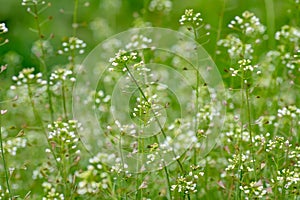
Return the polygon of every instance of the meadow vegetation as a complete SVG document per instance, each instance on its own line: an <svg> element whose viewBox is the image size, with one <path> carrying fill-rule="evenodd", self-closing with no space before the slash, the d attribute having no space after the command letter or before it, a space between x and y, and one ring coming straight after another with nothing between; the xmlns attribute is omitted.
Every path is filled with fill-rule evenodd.
<svg viewBox="0 0 300 200"><path fill-rule="evenodd" d="M189 1L184 3L178 0L75 0L71 1L37 0L0 0L0 185L0 199L41 199L45 200L82 199L139 199L143 200L158 199L300 199L300 0L265 0L243 1L235 0Z"/></svg>

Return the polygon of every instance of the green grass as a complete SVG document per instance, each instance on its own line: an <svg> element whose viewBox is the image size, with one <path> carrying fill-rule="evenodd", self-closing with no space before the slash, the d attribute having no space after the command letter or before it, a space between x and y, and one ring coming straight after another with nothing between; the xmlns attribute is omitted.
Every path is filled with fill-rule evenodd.
<svg viewBox="0 0 300 200"><path fill-rule="evenodd" d="M0 0L0 62L1 68L0 81L0 199L185 199L300 199L300 50L300 4L298 0L279 1L271 0L235 1L231 0L193 1L182 2L178 0L114 0L34 1Z"/></svg>

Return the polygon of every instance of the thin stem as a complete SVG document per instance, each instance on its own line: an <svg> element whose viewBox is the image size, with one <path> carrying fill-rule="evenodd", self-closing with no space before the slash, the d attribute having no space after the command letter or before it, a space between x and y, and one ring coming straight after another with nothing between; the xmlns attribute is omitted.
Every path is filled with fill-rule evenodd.
<svg viewBox="0 0 300 200"><path fill-rule="evenodd" d="M200 80L199 76L200 76L197 68L196 70L196 91L195 108L196 112L194 120L195 120L195 134L197 134L198 130L198 121L197 116L199 109L199 80ZM198 37L197 31L195 26L193 26L193 31L195 40L197 41ZM197 159L197 151L195 147L194 149L194 165L196 165Z"/></svg>
<svg viewBox="0 0 300 200"><path fill-rule="evenodd" d="M51 122L54 122L54 111L53 107L52 98L50 87L50 82L49 84L50 80L50 78L48 75L47 78L48 76L47 80L48 78L47 85L47 91L48 99L50 114Z"/></svg>
<svg viewBox="0 0 300 200"><path fill-rule="evenodd" d="M121 152L119 152L121 160L121 166L124 178L125 178L126 174L124 168L124 163L125 165L124 160L122 149L122 138L123 132L120 132L119 139L119 151ZM123 184L124 182L122 179L121 181L121 192L124 188ZM123 198L122 195L121 198Z"/></svg>
<svg viewBox="0 0 300 200"><path fill-rule="evenodd" d="M221 11L219 15L219 19L218 28L216 40L215 49L213 56L213 60L216 60L217 50L218 47L217 42L220 40L222 27L224 15L225 5L225 0L221 0L222 2L222 6Z"/></svg>
<svg viewBox="0 0 300 200"><path fill-rule="evenodd" d="M42 72L48 77L47 80L47 89L48 101L49 105L51 122L55 121L54 120L54 111L52 101L52 97L50 89L49 78L47 70L46 61L46 53L45 49L43 45L43 41L42 40L44 37L41 30L39 18L39 13L38 8L36 4L34 4L34 16L36 23L38 33L38 37L40 38L41 53L41 57L39 60L42 68Z"/></svg>
<svg viewBox="0 0 300 200"><path fill-rule="evenodd" d="M128 72L130 77L131 77L135 84L138 88L138 90L139 90L143 97L146 101L147 102L149 102L148 99L143 91L136 80L126 64L125 63L125 67ZM159 127L161 131L164 136L165 138L166 136L166 135L159 120L156 115L154 111L152 110L154 109L150 109L155 118L156 122L157 122Z"/></svg>
<svg viewBox="0 0 300 200"><path fill-rule="evenodd" d="M2 130L2 115L0 112L0 142L1 154L4 170L6 182L7 188L9 194L9 198L12 199L12 196L9 182L9 178L7 164L5 158L3 145ZM1 106L0 109L1 111Z"/></svg>
<svg viewBox="0 0 300 200"><path fill-rule="evenodd" d="M198 133L198 126L199 126L198 122L198 118L197 116L199 112L199 101L200 79L200 74L197 68L196 70L196 91L195 108L195 112L196 110L194 121L195 119L195 131L194 129L196 136ZM205 175L205 191L207 191L207 181L208 183L207 177L208 179L207 172L207 158L205 158L206 162L204 163L206 164L205 167L206 170ZM193 159L194 165L197 165L197 148L193 148L194 154ZM197 30L195 26L193 26L193 31L195 40L197 41L199 38L198 33L197 35ZM197 194L200 190L197 190L197 192L195 195L197 198ZM190 199L190 195L188 193L188 199Z"/></svg>
<svg viewBox="0 0 300 200"><path fill-rule="evenodd" d="M74 4L73 17L72 27L73 29L73 37L76 37L78 25L77 21L78 11L78 0L74 0ZM72 71L74 70L75 66L75 48L70 51L71 55L69 56L71 57L70 61L71 67L70 67Z"/></svg>
<svg viewBox="0 0 300 200"><path fill-rule="evenodd" d="M62 91L62 96L63 110L65 120L68 120L67 108L66 103L66 98L65 87L65 83L63 80L62 85L61 91L62 89L61 93Z"/></svg>
<svg viewBox="0 0 300 200"><path fill-rule="evenodd" d="M39 114L35 106L35 104L33 98L33 94L31 89L30 84L27 84L28 95L29 97L30 102L34 115L35 118L38 122L40 124L45 136L49 147L51 147L50 141L48 139L46 130L44 126L43 125L42 119ZM57 169L59 170L60 163L57 160L57 158L52 148L50 148L51 153L53 156L56 163Z"/></svg>
<svg viewBox="0 0 300 200"><path fill-rule="evenodd" d="M30 86L30 84L27 84L28 95L29 97L30 102L33 112L35 119L38 120L38 124L39 122L44 130L44 127L42 123L42 120L38 112L35 107L35 104L33 98L33 94L32 90ZM47 139L46 131L44 132L46 137Z"/></svg>
<svg viewBox="0 0 300 200"><path fill-rule="evenodd" d="M241 167L242 165L242 137L244 124L243 123L243 118L244 100L244 78L245 74L244 70L242 70L241 83L241 103L240 118L240 122L241 124L240 129L240 133L238 141L239 160L239 165L238 170L240 170L238 185L238 187L236 187L237 193L236 191L237 197L238 199L242 199L241 192L241 190L239 188L241 185L243 177L243 172Z"/></svg>
<svg viewBox="0 0 300 200"><path fill-rule="evenodd" d="M133 75L126 64L124 64L124 65L126 69L126 70L133 81L138 88L138 89L142 95L146 102L149 102L148 99L138 83L136 79L135 79ZM164 131L162 126L153 109L150 108L151 111L159 127L162 134L163 134L164 138L166 138L166 133ZM182 165L174 151L172 151L177 162L180 167L181 171L184 172L183 166Z"/></svg>
<svg viewBox="0 0 300 200"><path fill-rule="evenodd" d="M189 200L191 200L189 192L187 195L188 199Z"/></svg>
<svg viewBox="0 0 300 200"><path fill-rule="evenodd" d="M167 167L164 165L164 170L166 175L167 185L168 185L169 199L172 200L172 194L170 181L169 174Z"/></svg>
<svg viewBox="0 0 300 200"><path fill-rule="evenodd" d="M283 186L282 191L282 199L286 199L285 197L286 193L286 189L287 189L285 186L287 182L288 170L286 170L284 174ZM290 148L289 150L289 146L287 146L287 149L285 153L284 164L284 166L285 164L284 169L288 169L290 164L289 154Z"/></svg>
<svg viewBox="0 0 300 200"><path fill-rule="evenodd" d="M137 173L136 177L137 175L136 188L136 199L141 199L142 195L142 187L140 190L139 187L141 183L141 179L140 181L141 174L139 172L140 167L139 156L140 150L143 155L143 148L140 148L144 146L142 143L142 142L139 136L137 138L137 149L138 147L137 154ZM141 120L139 120L139 128L141 129L145 126L141 126L143 125L142 122L143 121L143 123L146 121ZM139 109L139 116L142 116L142 109ZM144 97L141 96L141 93L139 93L140 99ZM140 129L138 133L138 134L140 133Z"/></svg>
<svg viewBox="0 0 300 200"><path fill-rule="evenodd" d="M0 43L0 46L2 46L8 43L9 41L7 38L4 42Z"/></svg>
<svg viewBox="0 0 300 200"><path fill-rule="evenodd" d="M70 195L70 184L68 184L68 170L67 163L65 159L66 158L62 158L61 171L61 173L63 185L65 197L67 200ZM60 155L64 155L64 152L60 152ZM64 149L63 145L62 144L62 149Z"/></svg>
<svg viewBox="0 0 300 200"><path fill-rule="evenodd" d="M192 27L193 31L194 37L197 42L198 39L197 28L194 26Z"/></svg>
<svg viewBox="0 0 300 200"><path fill-rule="evenodd" d="M75 38L77 30L78 26L77 22L78 8L78 0L74 0L74 4L73 17L73 22L72 26L73 30L73 35Z"/></svg>
<svg viewBox="0 0 300 200"><path fill-rule="evenodd" d="M40 40L41 55L41 60L40 58L41 65L43 68L43 70L41 71L45 72L46 70L46 66L45 61L46 53L44 48L42 39L44 38L44 37L41 31L40 23L39 18L37 5L35 4L33 5L34 9L35 17L34 17L35 19L37 28L38 36Z"/></svg>
<svg viewBox="0 0 300 200"><path fill-rule="evenodd" d="M55 153L52 148L50 148L51 153L56 163L56 166L63 178L64 183L65 193L66 196L70 196L71 195L71 191L70 191L72 187L71 183L68 182L68 171L70 168L64 160L62 165L57 161ZM42 119L37 110L35 106L33 98L33 94L31 88L29 84L27 84L29 98L33 112L35 118L41 126L46 137L47 143L48 141L48 146L51 147L51 146L50 142L47 137L47 133L43 125L43 123ZM61 143L62 149L65 143ZM64 152L59 153L62 154L64 154Z"/></svg>
<svg viewBox="0 0 300 200"><path fill-rule="evenodd" d="M146 96L144 92L141 88L137 81L134 77L133 75L126 64L124 64L126 70L133 81L137 87L140 92L140 93L146 102L149 102L147 97ZM171 188L169 174L167 168L164 163L164 167L163 167L165 172L168 186L169 195L169 199L171 200L172 198ZM150 107L150 109L152 113L155 118L155 120L157 123L165 139L166 137L166 135L154 111ZM172 151L175 157L177 162L180 167L181 171L184 172L183 166L182 165L174 151ZM157 136L155 136L157 143L159 142Z"/></svg>
<svg viewBox="0 0 300 200"><path fill-rule="evenodd" d="M254 153L253 144L253 139L252 141L253 137L252 130L251 118L251 114L249 95L249 89L247 88L245 89L246 95L246 99L247 113L248 123L250 139L250 143L251 147L250 150L252 155L252 159L253 167L254 171L255 181L257 180L256 175L255 157Z"/></svg>
<svg viewBox="0 0 300 200"><path fill-rule="evenodd" d="M140 165L139 158L139 147L140 149L139 145L140 146L139 142L140 144L140 140L138 137L138 145L137 143L138 147L137 153L136 157L137 155L136 168L137 173L136 176L136 200L140 199L142 195L141 189L139 187L141 183L141 174L139 172Z"/></svg>
<svg viewBox="0 0 300 200"><path fill-rule="evenodd" d="M275 32L275 19L274 4L273 0L265 0L265 8L267 20L268 43L268 47L271 49L273 49L275 45L275 40L274 36Z"/></svg>

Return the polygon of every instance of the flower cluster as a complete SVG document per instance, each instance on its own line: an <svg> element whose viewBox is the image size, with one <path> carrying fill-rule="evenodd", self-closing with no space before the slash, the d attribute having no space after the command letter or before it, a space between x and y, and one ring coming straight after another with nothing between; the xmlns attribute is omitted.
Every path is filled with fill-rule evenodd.
<svg viewBox="0 0 300 200"><path fill-rule="evenodd" d="M287 169L282 169L282 170L277 172L277 178L276 178L280 185L287 189L291 187L291 186L295 186L295 187L299 184L300 180L300 172L298 171L291 170Z"/></svg>
<svg viewBox="0 0 300 200"><path fill-rule="evenodd" d="M8 28L6 27L5 23L0 23L0 34L8 32Z"/></svg>
<svg viewBox="0 0 300 200"><path fill-rule="evenodd" d="M255 72L257 74L261 74L261 72L262 71L258 70L258 65L251 65L251 60L247 59L243 59L238 61L239 67L238 69L232 68L229 69L231 73L232 77L233 76L241 75L238 73L249 72ZM247 79L247 77L242 77L245 79Z"/></svg>
<svg viewBox="0 0 300 200"><path fill-rule="evenodd" d="M65 198L64 199L64 194L57 192L56 188L50 183L48 182L43 182L42 186L44 189L44 193L45 191L46 196L41 199L44 200L64 200Z"/></svg>
<svg viewBox="0 0 300 200"><path fill-rule="evenodd" d="M252 55L254 51L253 48L253 44L257 44L261 42L261 39L257 36L261 36L264 33L266 28L261 24L259 19L252 13L248 11L245 11L242 15L242 17L236 16L234 20L232 20L228 26L230 28L238 30L245 36L247 36L248 37L243 37L242 41L238 35L232 34L227 35L225 39L222 39L217 42L217 45L222 46L228 49L227 51L229 55L230 58L234 59L238 59L242 58L247 59L252 59L253 57ZM251 42L245 43L247 42L249 38L253 39L256 41L249 43Z"/></svg>
<svg viewBox="0 0 300 200"><path fill-rule="evenodd" d="M185 149L190 145L195 144L198 149L199 145L200 144L196 143L198 139L191 122L187 120L179 119L175 119L175 121L169 125L168 130L169 135L160 143L159 148L162 152L162 153L175 152L180 152L184 149ZM178 159L178 157L174 156L173 159L174 160Z"/></svg>
<svg viewBox="0 0 300 200"><path fill-rule="evenodd" d="M201 17L201 13L197 12L199 13L194 14L194 13L193 9L186 9L185 12L185 14L181 16L181 19L179 21L180 25L190 25L194 27L198 27L202 24L200 23L204 20Z"/></svg>
<svg viewBox="0 0 300 200"><path fill-rule="evenodd" d="M284 139L284 137L279 136L275 136L274 140L269 140L267 144L266 151L266 152L270 152L274 149L284 149L284 151L287 151L286 147L290 147L289 141Z"/></svg>
<svg viewBox="0 0 300 200"><path fill-rule="evenodd" d="M183 176L179 176L176 181L176 184L171 186L171 191L177 191L178 193L182 193L186 195L188 194L197 192L197 184L199 177L203 176L204 174L205 173L199 170L201 168L198 166L190 166L191 170L187 174Z"/></svg>
<svg viewBox="0 0 300 200"><path fill-rule="evenodd" d="M281 27L281 30L276 32L275 35L275 39L282 42L283 41L287 41L291 43L298 44L300 39L300 29L297 27L290 26L288 25L283 25L285 26Z"/></svg>
<svg viewBox="0 0 300 200"><path fill-rule="evenodd" d="M103 168L103 166L101 163L101 154L99 154L89 159L89 163L86 170L81 172L76 172L76 175L79 179L79 181L77 189L77 193L81 195L86 194L95 194L99 193L100 190L103 190L108 189L110 182L108 174Z"/></svg>
<svg viewBox="0 0 300 200"><path fill-rule="evenodd" d="M289 159L295 159L294 164L295 167L299 169L299 170L298 171L300 174L300 170L299 172L300 168L300 147L298 146L296 146L295 149L290 150L289 155L288 154Z"/></svg>
<svg viewBox="0 0 300 200"><path fill-rule="evenodd" d="M239 127L237 122L238 118L239 117L232 114L231 114L227 116L225 126L223 129L223 133L222 134L225 140L229 143L233 142L236 138L238 138L241 132L241 128Z"/></svg>
<svg viewBox="0 0 300 200"><path fill-rule="evenodd" d="M226 139L226 142L230 143L237 140L241 139L241 141L248 142L246 143L250 142L250 135L249 131L245 130L246 129L241 129L240 125L238 124L239 116L235 115L237 116L228 115L227 119L226 120L226 125L223 130L224 139ZM268 133L264 135L255 135L254 139L253 137L252 140L252 142L256 145L254 146L259 146L265 143L266 139L265 137L269 137L271 135ZM262 123L258 125L263 125L263 123Z"/></svg>
<svg viewBox="0 0 300 200"><path fill-rule="evenodd" d="M248 151L247 150L246 154L235 154L231 157L233 158L228 159L229 163L230 163L225 170L228 171L234 170L235 168L239 167L238 171L239 170L243 170L245 169L249 172L254 171L255 170L247 165L250 165L248 164L253 162L253 160L249 160L249 156L250 152Z"/></svg>
<svg viewBox="0 0 300 200"><path fill-rule="evenodd" d="M222 46L228 49L227 51L229 55L229 57L233 59L237 59L241 57L242 55L246 58L252 59L253 49L252 44L245 44L236 36L232 34L228 34L225 39L222 39L217 42L217 45Z"/></svg>
<svg viewBox="0 0 300 200"><path fill-rule="evenodd" d="M104 95L106 94L102 91L104 90L99 90L98 92L94 91L91 92L85 100L84 103L87 104L91 103L93 104L93 108L97 108L98 110L107 112L108 110L107 104L110 102L111 98L111 96L109 95Z"/></svg>
<svg viewBox="0 0 300 200"><path fill-rule="evenodd" d="M256 147L260 147L265 145L269 136L270 136L270 133L268 133L264 135L260 134L262 135L255 135L254 140L254 144Z"/></svg>
<svg viewBox="0 0 300 200"><path fill-rule="evenodd" d="M0 23L0 35L8 32L8 28L6 27L5 23ZM0 46L4 45L4 44L8 43L9 40L7 39L2 39L0 36Z"/></svg>
<svg viewBox="0 0 300 200"><path fill-rule="evenodd" d="M50 79L49 85L54 85L54 83L61 83L66 81L69 80L72 82L75 82L76 80L76 79L72 71L67 69L61 68L58 69L51 73L49 80Z"/></svg>
<svg viewBox="0 0 300 200"><path fill-rule="evenodd" d="M246 197L244 198L248 200L251 199L260 199L264 197L267 193L267 191L263 186L262 180L257 182L252 182L248 185L244 185L239 187L240 190L242 190Z"/></svg>
<svg viewBox="0 0 300 200"><path fill-rule="evenodd" d="M300 35L300 31L299 27L295 27L287 25L283 25L280 30L276 32L275 37L275 39L279 41L278 50L280 54L281 63L289 69L288 73L292 73L292 71L296 69L296 70L300 71L299 67L298 67L300 62L299 55L299 47Z"/></svg>
<svg viewBox="0 0 300 200"><path fill-rule="evenodd" d="M138 133L137 128L135 124L134 123L128 124L123 124L125 125L121 124L118 120L115 120L114 123L115 124L111 126L109 125L106 127L107 131L112 132L114 130L116 130L122 133L125 133L132 136L136 136L139 132Z"/></svg>
<svg viewBox="0 0 300 200"><path fill-rule="evenodd" d="M285 54L284 52L282 56L281 54L281 63L289 69L292 70L297 69L297 67L300 63L299 59L296 58L296 55L293 55L289 52L285 52ZM298 68L298 71L300 71L300 68ZM291 73L291 71L288 72Z"/></svg>
<svg viewBox="0 0 300 200"><path fill-rule="evenodd" d="M210 104L206 104L202 106L201 105L198 112L196 116L197 116L196 120L198 121L198 129L200 125L202 129L207 128L208 125L213 118L215 113L212 111L212 107ZM205 135L203 135L204 130L202 130L200 135L200 132L197 133L197 135L201 137Z"/></svg>
<svg viewBox="0 0 300 200"><path fill-rule="evenodd" d="M278 113L277 116L281 118L281 117L290 116L292 118L297 118L295 117L300 116L300 108L298 108L295 106L289 106L285 107L281 108L283 109L278 109Z"/></svg>
<svg viewBox="0 0 300 200"><path fill-rule="evenodd" d="M27 144L27 140L28 139L19 137L17 138L13 138L8 140L4 142L3 143L4 154L5 153L7 152L8 153L12 156L16 156L17 150L21 148L25 148Z"/></svg>
<svg viewBox="0 0 300 200"><path fill-rule="evenodd" d="M150 43L152 43L152 39L147 37L143 35L133 35L131 38L131 42L128 43L125 47L125 48L129 50L142 49L148 48Z"/></svg>
<svg viewBox="0 0 300 200"><path fill-rule="evenodd" d="M148 9L152 12L156 11L163 12L167 13L171 11L172 7L172 1L168 0L152 0L149 5Z"/></svg>
<svg viewBox="0 0 300 200"><path fill-rule="evenodd" d="M76 37L71 37L69 38L68 39L68 40L62 43L62 47L64 47L60 50L58 50L58 54L63 55L61 54L68 53L69 53L73 51L77 50L79 54L83 54L84 52L85 47L86 49L86 43L82 40Z"/></svg>
<svg viewBox="0 0 300 200"><path fill-rule="evenodd" d="M137 99L137 103L138 103L137 107L135 107L134 106L133 111L132 113L133 117L137 117L137 116L141 117L143 113L143 115L144 115L148 113L148 112L151 108L151 102L145 100L140 98L139 96Z"/></svg>
<svg viewBox="0 0 300 200"><path fill-rule="evenodd" d="M259 34L263 34L264 33L266 29L264 25L261 24L259 18L258 18L252 13L248 11L246 11L242 13L242 17L236 16L234 20L232 20L228 26L230 28L240 30L241 32L247 36L252 37L254 37Z"/></svg>
<svg viewBox="0 0 300 200"><path fill-rule="evenodd" d="M123 65L129 62L130 61L134 61L138 59L137 52L133 51L134 52L130 52L123 50L119 50L115 55L115 57L109 59L109 63L110 62L112 66L116 67L120 65ZM110 70L114 71L114 68L110 68ZM126 68L123 68L123 71L126 71Z"/></svg>
<svg viewBox="0 0 300 200"><path fill-rule="evenodd" d="M18 76L14 76L13 75L12 80L17 83L15 84L18 86L32 84L42 85L46 85L47 83L47 81L42 79L42 73L40 72L36 74L34 72L34 68L24 68L19 74ZM16 89L16 86L12 85L14 86L11 86L11 89Z"/></svg>
<svg viewBox="0 0 300 200"><path fill-rule="evenodd" d="M56 159L59 163L62 159L68 159L73 154L79 154L80 150L78 149L79 139L80 141L77 131L82 129L81 124L79 123L75 120L68 120L67 122L57 121L56 120L53 124L49 124L48 127L49 131L48 135L48 139L52 145L52 149L56 155ZM51 150L46 148L46 152L50 152Z"/></svg>
<svg viewBox="0 0 300 200"><path fill-rule="evenodd" d="M46 2L42 0L22 0L22 5L25 6L38 5L42 5L46 4Z"/></svg>
<svg viewBox="0 0 300 200"><path fill-rule="evenodd" d="M157 94L152 95L150 96L146 93L145 93L147 100L143 98L137 97L136 100L136 105L133 109L132 116L135 118L137 118L143 121L143 123L148 124L148 125L156 119L154 118L161 116L161 113L158 111L162 108L161 107L158 103L158 98Z"/></svg>

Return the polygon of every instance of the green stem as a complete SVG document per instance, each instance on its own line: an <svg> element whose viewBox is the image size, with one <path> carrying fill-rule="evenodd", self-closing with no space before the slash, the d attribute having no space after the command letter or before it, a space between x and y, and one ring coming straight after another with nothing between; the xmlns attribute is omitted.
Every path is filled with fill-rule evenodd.
<svg viewBox="0 0 300 200"><path fill-rule="evenodd" d="M284 169L286 169L284 176L284 178L282 190L282 199L287 199L285 198L286 192L286 190L285 186L287 182L287 178L288 174L287 173L287 169L289 169L289 164L290 166L289 159L289 146L287 146L287 149L285 153L285 158Z"/></svg>
<svg viewBox="0 0 300 200"><path fill-rule="evenodd" d="M141 178L140 180L141 174L139 172L140 166L139 157L140 151L143 155L143 148L140 148L144 146L142 143L142 142L139 136L140 132L140 130L139 129L137 140L137 146L138 144L137 149L138 147L137 154L137 173L136 177L137 175L136 188L136 198L137 200L142 198L142 187L140 190L139 187L141 183ZM143 125L142 123L146 121L140 120L139 121L139 128L142 129ZM142 114L142 109L139 109L139 115L141 118ZM139 95L141 100L142 98L141 93Z"/></svg>
<svg viewBox="0 0 300 200"><path fill-rule="evenodd" d="M48 77L47 80L48 78L47 85L47 89L48 101L50 113L50 116L51 122L54 122L54 111L53 107L52 98L50 87L50 79L49 75L46 76Z"/></svg>
<svg viewBox="0 0 300 200"><path fill-rule="evenodd" d="M7 165L5 158L3 145L2 130L2 115L0 112L0 141L1 155L3 163L4 170L6 183L7 187L7 188L9 195L10 200L12 199L12 195L9 182L9 177ZM1 106L0 109L1 111Z"/></svg>
<svg viewBox="0 0 300 200"><path fill-rule="evenodd" d="M217 42L220 40L222 27L224 15L225 5L225 0L222 0L222 6L221 11L219 15L218 29L217 34L216 40L215 49L213 56L213 60L216 60L217 50L218 47Z"/></svg>
<svg viewBox="0 0 300 200"><path fill-rule="evenodd" d="M149 102L148 99L143 91L137 81L134 77L133 75L126 64L124 64L125 67L130 77L133 81L142 95L146 102ZM164 138L166 138L166 133L164 131L162 126L153 109L151 107L150 109L151 111L155 119L155 120L159 127L162 134L163 134ZM172 151L175 158L177 162L180 167L181 171L184 172L183 166L182 165L180 161L177 157L176 153L173 151Z"/></svg>
<svg viewBox="0 0 300 200"><path fill-rule="evenodd" d="M45 136L49 147L51 147L50 141L49 141L47 136L47 132L43 124L42 118L40 116L35 106L35 104L33 98L33 93L31 89L30 84L27 84L28 92L28 94L30 102L33 112L35 118L39 124L40 124ZM56 163L57 169L59 170L60 163L57 160L57 158L52 148L50 148L51 153L53 156Z"/></svg>
<svg viewBox="0 0 300 200"><path fill-rule="evenodd" d="M197 115L199 111L199 87L200 75L198 69L196 69L196 94L195 105L195 109L196 111L194 121L195 119L195 133L197 136L198 130L198 122ZM193 31L195 40L197 41L198 37L197 31L195 26L193 26ZM195 147L194 149L194 165L196 165L197 159L197 151Z"/></svg>
<svg viewBox="0 0 300 200"><path fill-rule="evenodd" d="M275 19L274 4L273 0L264 0L265 2L265 8L267 19L267 24L268 30L267 28L268 38L268 46L270 49L274 49L275 45L275 40L274 36L275 32Z"/></svg>
<svg viewBox="0 0 300 200"><path fill-rule="evenodd" d="M74 0L74 4L73 17L73 22L72 26L73 30L73 35L75 38L77 30L78 26L77 22L78 8L78 0Z"/></svg>
<svg viewBox="0 0 300 200"><path fill-rule="evenodd" d="M63 110L65 120L68 120L67 108L66 103L66 98L65 87L65 83L63 80L62 85L61 91L62 89L61 93L62 91L62 96Z"/></svg>
<svg viewBox="0 0 300 200"><path fill-rule="evenodd" d="M67 163L64 157L62 157L61 166L60 166L63 185L65 198L68 199L69 199L70 193L68 181L68 174L67 167ZM65 154L62 152L60 152L60 155L62 156ZM62 149L64 149L63 146Z"/></svg>
<svg viewBox="0 0 300 200"><path fill-rule="evenodd" d="M172 193L171 188L170 179L168 170L166 166L164 164L164 169L166 176L167 183L169 195L169 199L172 200L172 194L171 191Z"/></svg>
<svg viewBox="0 0 300 200"><path fill-rule="evenodd" d="M73 30L73 37L76 37L77 33L78 25L77 21L78 11L78 0L74 0L74 3L73 18L72 26ZM71 55L70 54L71 58L70 63L71 64L70 68L73 72L74 71L75 65L75 48L70 51Z"/></svg>
<svg viewBox="0 0 300 200"><path fill-rule="evenodd" d="M236 192L238 199L242 199L240 187L242 182L243 176L243 172L241 168L242 164L242 137L244 124L243 123L243 118L244 100L244 78L245 74L244 70L242 70L241 85L241 99L240 122L241 124L240 129L240 133L238 141L239 160L239 162L238 170L240 170L239 176L238 187L236 187L237 192Z"/></svg>
<svg viewBox="0 0 300 200"><path fill-rule="evenodd" d="M45 60L46 54L43 44L43 40L42 40L44 37L41 31L40 22L39 18L38 9L36 4L34 4L34 11L35 17L33 18L35 18L38 34L38 36L40 40L41 54L42 52L40 60L42 68L43 68L42 70L44 73L47 69L46 68Z"/></svg>
<svg viewBox="0 0 300 200"><path fill-rule="evenodd" d="M2 46L8 43L9 40L7 38L4 42L0 43L0 46Z"/></svg>
<svg viewBox="0 0 300 200"><path fill-rule="evenodd" d="M121 152L119 152L121 160L121 166L124 179L126 178L126 176L124 165L125 164L122 150L122 138L123 132L120 132L119 139L119 151ZM120 181L121 189L120 191L122 192L121 195L121 199L123 199L122 194L125 187L124 186L124 180L121 179Z"/></svg>
<svg viewBox="0 0 300 200"><path fill-rule="evenodd" d="M126 69L129 74L130 77L138 88L139 91L142 95L146 102L149 102L147 97L146 96L144 92L139 85L137 81L134 77L133 75L126 64L124 65ZM165 138L166 136L166 135L161 124L154 111L152 110L154 109L150 109L153 115L154 116L157 123L161 131L164 136Z"/></svg>
<svg viewBox="0 0 300 200"><path fill-rule="evenodd" d="M68 180L68 175L69 165L68 167L63 157L63 164L62 164L57 161L57 157L54 151L51 147L51 144L49 140L48 139L46 130L44 126L43 125L42 119L37 110L33 99L33 93L29 84L27 84L28 90L28 94L32 109L33 109L34 116L35 118L41 126L45 135L48 145L50 148L51 153L55 161L57 169L62 176L63 178L65 191L64 192L66 196L66 197L71 196L70 188L72 188L72 183L69 183ZM64 151L59 154L64 155ZM65 144L61 144L62 147Z"/></svg>
<svg viewBox="0 0 300 200"><path fill-rule="evenodd" d="M246 101L247 113L248 123L250 139L250 143L251 147L250 149L252 157L253 168L254 172L255 181L257 180L256 175L257 175L256 172L255 158L254 151L253 136L252 131L251 114L249 95L249 89L247 88L245 89L246 95Z"/></svg>
<svg viewBox="0 0 300 200"><path fill-rule="evenodd" d="M36 109L35 104L33 98L33 94L32 90L29 83L28 85L27 83L28 94L30 102L34 116L37 121L38 119L38 123L42 125L40 126L42 126L44 130L44 127L42 123L42 120L37 110ZM46 137L47 139L46 131L44 132Z"/></svg>
<svg viewBox="0 0 300 200"><path fill-rule="evenodd" d="M141 88L137 81L134 77L130 70L126 64L124 64L125 67L130 77L133 81L137 87L140 92L140 93L146 102L149 102L147 97L146 96L144 92ZM171 188L169 174L167 168L164 163L164 167L163 167L165 172L168 186L169 195L169 199L171 200L172 198ZM154 111L150 108L151 111L164 137L165 139L166 137L166 135L161 124ZM180 161L177 157L177 156L174 151L172 151L180 168L183 173L184 171L183 167ZM157 143L159 142L157 136L155 136Z"/></svg>
<svg viewBox="0 0 300 200"><path fill-rule="evenodd" d="M48 103L49 105L51 122L55 121L54 120L54 111L52 101L52 97L50 89L49 81L49 75L47 71L46 60L46 52L44 48L42 39L44 38L44 37L41 30L39 16L38 8L36 4L34 4L34 10L35 18L38 34L39 40L40 38L41 54L41 58L39 58L40 63L42 68L42 72L48 77L47 80L47 87Z"/></svg>
<svg viewBox="0 0 300 200"><path fill-rule="evenodd" d="M198 133L198 129L199 123L198 125L198 120L197 116L199 112L199 104L200 80L200 74L197 68L196 70L196 94L195 105L195 109L196 111L194 121L195 119L195 131L194 129L196 136ZM207 184L208 180L207 171L207 156L205 159L205 188L204 186L205 192L207 192ZM193 148L194 158L193 156L194 161L194 165L197 165L197 148ZM194 25L193 28L193 32L195 40L197 41L199 38L196 27ZM197 190L197 193L195 193L196 199L197 197L197 195L200 190ZM188 199L190 199L190 195L188 193Z"/></svg>

